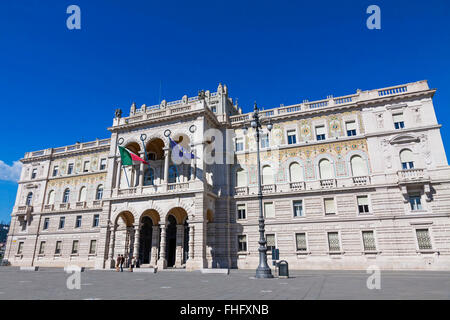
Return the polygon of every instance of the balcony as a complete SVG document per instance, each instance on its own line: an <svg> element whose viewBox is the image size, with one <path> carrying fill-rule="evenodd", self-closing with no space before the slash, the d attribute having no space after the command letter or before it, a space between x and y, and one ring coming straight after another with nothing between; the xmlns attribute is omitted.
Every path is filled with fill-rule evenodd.
<svg viewBox="0 0 450 320"><path fill-rule="evenodd" d="M291 182L290 184L289 182L290 190L292 191L296 191L305 190L305 182Z"/></svg>
<svg viewBox="0 0 450 320"><path fill-rule="evenodd" d="M59 205L59 209L68 209L70 208L70 204L68 203L62 203Z"/></svg>
<svg viewBox="0 0 450 320"><path fill-rule="evenodd" d="M397 172L398 178L399 183L413 182L418 181L430 179L424 169L408 169L406 170L401 170Z"/></svg>
<svg viewBox="0 0 450 320"><path fill-rule="evenodd" d="M263 195L265 193L274 193L276 190L276 185L274 184L270 184L272 185L263 185L262 187L262 191Z"/></svg>
<svg viewBox="0 0 450 320"><path fill-rule="evenodd" d="M323 189L332 188L336 187L336 179L321 179L320 182L320 187Z"/></svg>
<svg viewBox="0 0 450 320"><path fill-rule="evenodd" d="M370 184L370 177L368 176L357 176L352 178L353 182L354 185L358 186L362 185L366 185Z"/></svg>
<svg viewBox="0 0 450 320"><path fill-rule="evenodd" d="M46 204L45 206L44 204L43 211L53 211L54 209L54 204Z"/></svg>
<svg viewBox="0 0 450 320"><path fill-rule="evenodd" d="M176 183L168 184L167 189L167 191L176 191L189 189L189 183L187 182L185 183Z"/></svg>
<svg viewBox="0 0 450 320"><path fill-rule="evenodd" d="M84 201L78 201L80 202L76 202L75 207L77 209L82 209L86 207L86 202Z"/></svg>
<svg viewBox="0 0 450 320"><path fill-rule="evenodd" d="M248 193L248 187L235 187L235 195L247 195Z"/></svg>

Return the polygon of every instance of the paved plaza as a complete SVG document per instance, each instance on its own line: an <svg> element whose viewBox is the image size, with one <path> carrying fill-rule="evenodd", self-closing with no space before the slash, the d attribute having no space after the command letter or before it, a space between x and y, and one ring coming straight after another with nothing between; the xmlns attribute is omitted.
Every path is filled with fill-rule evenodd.
<svg viewBox="0 0 450 320"><path fill-rule="evenodd" d="M66 285L69 274L62 269L50 268L42 268L37 271L21 271L15 267L0 267L0 299L87 299L91 300L122 299L173 299L182 300L186 299L201 300L217 299L221 300L236 299L248 300L253 299L292 299L296 300L309 299L450 299L450 272L405 271L401 272L381 271L381 289L368 290L366 282L369 276L365 271L291 271L291 279L253 279L254 272L249 270L231 270L230 275L218 274L203 274L198 271L193 272L177 271L161 271L155 274L91 270L87 270L81 273L81 288L69 290Z"/></svg>

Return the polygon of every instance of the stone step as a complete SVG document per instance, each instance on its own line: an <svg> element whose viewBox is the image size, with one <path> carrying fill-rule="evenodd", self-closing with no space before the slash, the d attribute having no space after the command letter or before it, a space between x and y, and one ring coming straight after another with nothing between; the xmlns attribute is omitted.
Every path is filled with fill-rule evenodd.
<svg viewBox="0 0 450 320"><path fill-rule="evenodd" d="M142 273L155 273L157 272L157 268L148 268L140 266L142 267L138 268L133 268L133 272Z"/></svg>
<svg viewBox="0 0 450 320"><path fill-rule="evenodd" d="M38 271L39 267L37 266L21 266L20 269L22 271Z"/></svg>
<svg viewBox="0 0 450 320"><path fill-rule="evenodd" d="M221 268L203 268L202 270L201 268L201 273L206 274L224 274L228 275L229 273L229 269Z"/></svg>

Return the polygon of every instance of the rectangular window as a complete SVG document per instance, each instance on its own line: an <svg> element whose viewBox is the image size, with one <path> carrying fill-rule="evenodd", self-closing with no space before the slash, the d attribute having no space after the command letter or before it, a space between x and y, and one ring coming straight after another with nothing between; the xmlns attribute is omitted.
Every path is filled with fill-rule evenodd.
<svg viewBox="0 0 450 320"><path fill-rule="evenodd" d="M297 251L307 251L306 234L304 233L297 233L296 236L296 245Z"/></svg>
<svg viewBox="0 0 450 320"><path fill-rule="evenodd" d="M43 230L47 230L49 227L49 218L46 218L44 219Z"/></svg>
<svg viewBox="0 0 450 320"><path fill-rule="evenodd" d="M268 202L264 203L264 214L265 218L275 218L275 213L274 206L273 202Z"/></svg>
<svg viewBox="0 0 450 320"><path fill-rule="evenodd" d="M239 235L238 238L238 251L241 252L246 252L247 250L247 242L246 235Z"/></svg>
<svg viewBox="0 0 450 320"><path fill-rule="evenodd" d="M299 217L303 216L303 205L302 200L295 200L297 201L293 201L293 207L294 217Z"/></svg>
<svg viewBox="0 0 450 320"><path fill-rule="evenodd" d="M338 232L328 232L328 237L329 251L340 251L340 245L339 236Z"/></svg>
<svg viewBox="0 0 450 320"><path fill-rule="evenodd" d="M61 254L62 241L57 241L56 244L55 250L55 254Z"/></svg>
<svg viewBox="0 0 450 320"><path fill-rule="evenodd" d="M59 229L63 229L65 225L65 217L60 217L59 225Z"/></svg>
<svg viewBox="0 0 450 320"><path fill-rule="evenodd" d="M89 254L95 254L96 252L96 240L92 240L90 241Z"/></svg>
<svg viewBox="0 0 450 320"><path fill-rule="evenodd" d="M369 213L369 205L368 196L357 196L357 200L358 208L359 213L362 214Z"/></svg>
<svg viewBox="0 0 450 320"><path fill-rule="evenodd" d="M67 174L70 175L73 173L74 164L73 163L69 163L71 164L68 164L68 167Z"/></svg>
<svg viewBox="0 0 450 320"><path fill-rule="evenodd" d="M269 146L269 138L268 134L264 134L266 135L262 135L260 142L261 140L261 148L268 148Z"/></svg>
<svg viewBox="0 0 450 320"><path fill-rule="evenodd" d="M296 130L288 130L287 133L288 144L296 144Z"/></svg>
<svg viewBox="0 0 450 320"><path fill-rule="evenodd" d="M275 237L275 235L273 234L266 234L266 242L267 251L268 253L272 253L272 250L276 248Z"/></svg>
<svg viewBox="0 0 450 320"><path fill-rule="evenodd" d="M354 121L348 121L350 122L346 122L346 126L347 136L355 136L356 134L356 122Z"/></svg>
<svg viewBox="0 0 450 320"><path fill-rule="evenodd" d="M53 175L52 173L53 177L54 177L58 175L59 166L58 168L58 166L54 166L53 171Z"/></svg>
<svg viewBox="0 0 450 320"><path fill-rule="evenodd" d="M325 126L317 126L315 130L316 130L316 137L317 141L323 140L327 139L326 138Z"/></svg>
<svg viewBox="0 0 450 320"><path fill-rule="evenodd" d="M431 250L432 248L431 241L428 229L416 229L416 233L418 244L419 249L422 250Z"/></svg>
<svg viewBox="0 0 450 320"><path fill-rule="evenodd" d="M100 164L100 170L105 170L106 168L106 163L107 159L101 159Z"/></svg>
<svg viewBox="0 0 450 320"><path fill-rule="evenodd" d="M35 179L37 175L37 169L36 168L32 170L32 172L31 179Z"/></svg>
<svg viewBox="0 0 450 320"><path fill-rule="evenodd" d="M236 139L235 146L236 152L243 151L244 149L243 139Z"/></svg>
<svg viewBox="0 0 450 320"><path fill-rule="evenodd" d="M90 161L85 161L84 164L83 168L83 172L88 172L89 170Z"/></svg>
<svg viewBox="0 0 450 320"><path fill-rule="evenodd" d="M73 240L72 249L72 254L76 254L78 253L78 249L79 241L77 240Z"/></svg>
<svg viewBox="0 0 450 320"><path fill-rule="evenodd" d="M325 215L332 215L336 214L334 198L326 198L328 199L324 199Z"/></svg>
<svg viewBox="0 0 450 320"><path fill-rule="evenodd" d="M394 114L393 117L394 125L395 129L403 129L404 127L404 123L403 114L401 113L397 114Z"/></svg>
<svg viewBox="0 0 450 320"><path fill-rule="evenodd" d="M244 204L240 204L238 205L237 206L237 213L238 219L246 219L246 205Z"/></svg>
<svg viewBox="0 0 450 320"><path fill-rule="evenodd" d="M421 200L421 196L419 195L410 195L409 198L410 206L412 211L422 210Z"/></svg>
<svg viewBox="0 0 450 320"><path fill-rule="evenodd" d="M216 106L212 106L211 109L212 112L215 113L216 113L217 109Z"/></svg>
<svg viewBox="0 0 450 320"><path fill-rule="evenodd" d="M40 255L44 254L45 250L45 243L46 243L45 241L41 241L40 243L39 250L39 254L42 254Z"/></svg>
<svg viewBox="0 0 450 320"><path fill-rule="evenodd" d="M93 227L98 227L99 225L99 215L97 214L96 213L93 217Z"/></svg>
<svg viewBox="0 0 450 320"><path fill-rule="evenodd" d="M76 219L75 228L79 228L81 227L82 217L83 216L77 216Z"/></svg>
<svg viewBox="0 0 450 320"><path fill-rule="evenodd" d="M23 248L24 242L19 242L17 252L17 254L22 254L23 250Z"/></svg>
<svg viewBox="0 0 450 320"><path fill-rule="evenodd" d="M364 250L367 251L376 251L376 246L375 242L374 233L373 231L363 231L362 234Z"/></svg>

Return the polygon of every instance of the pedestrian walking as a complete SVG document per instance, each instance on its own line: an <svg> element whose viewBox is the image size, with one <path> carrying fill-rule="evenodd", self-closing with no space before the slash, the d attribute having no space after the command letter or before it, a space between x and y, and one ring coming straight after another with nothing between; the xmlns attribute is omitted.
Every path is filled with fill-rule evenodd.
<svg viewBox="0 0 450 320"><path fill-rule="evenodd" d="M120 272L123 272L123 265L125 261L124 261L125 259L123 255L121 255L120 262Z"/></svg>

